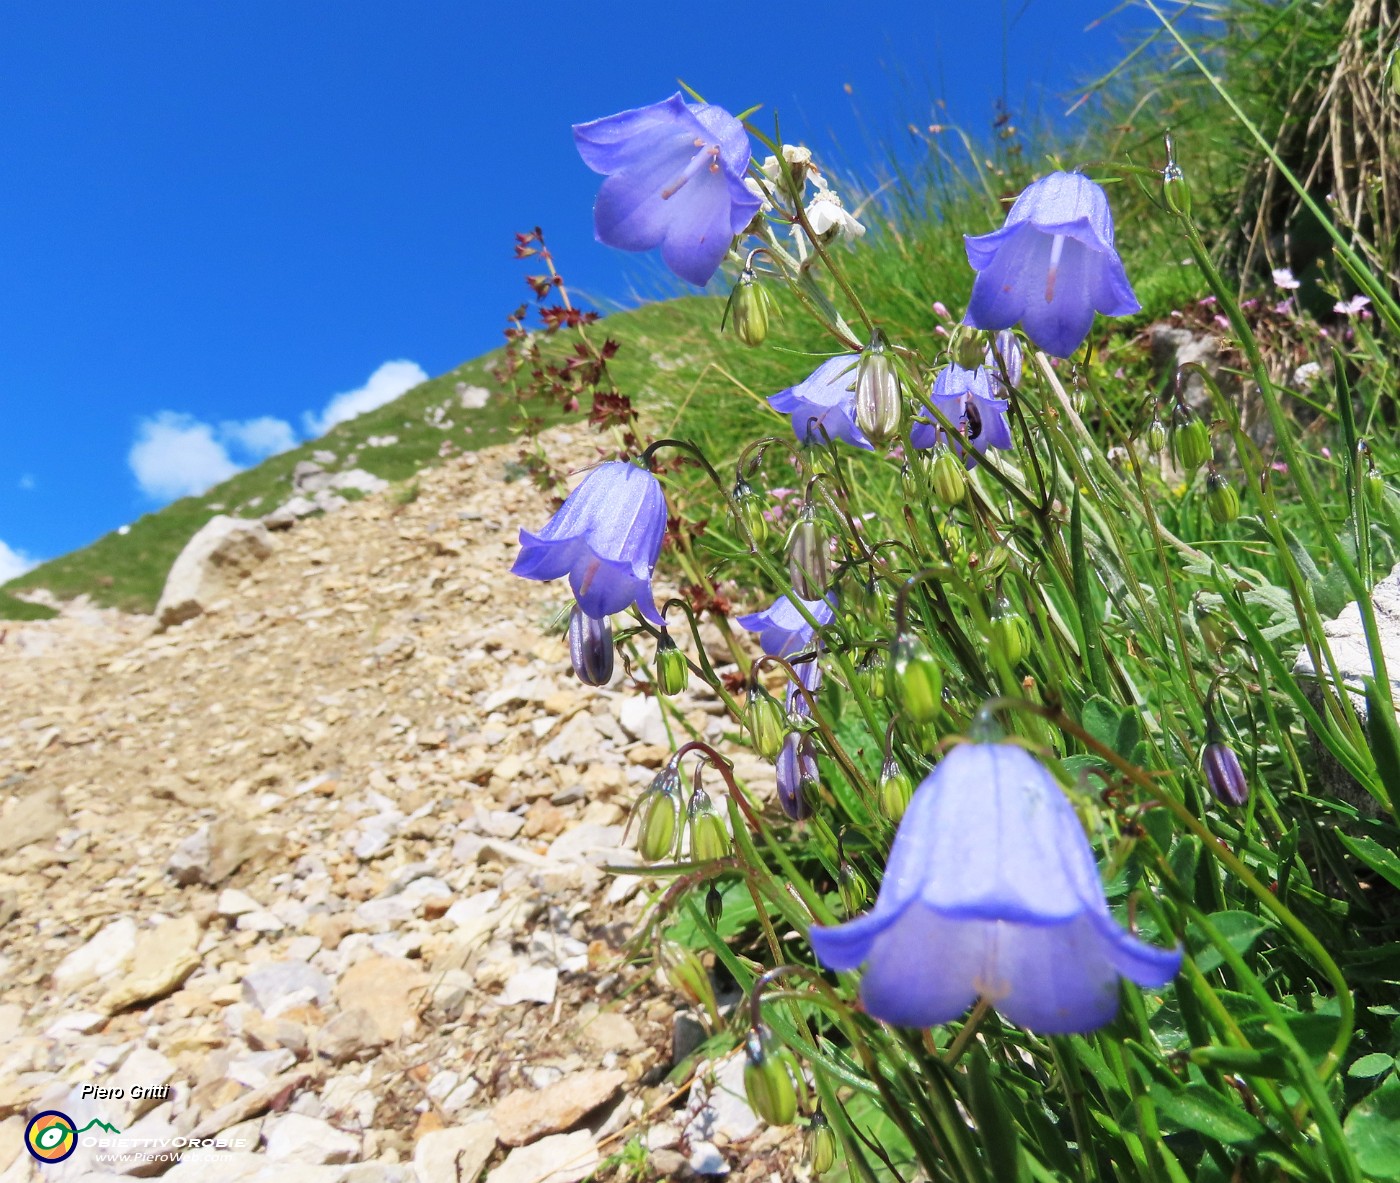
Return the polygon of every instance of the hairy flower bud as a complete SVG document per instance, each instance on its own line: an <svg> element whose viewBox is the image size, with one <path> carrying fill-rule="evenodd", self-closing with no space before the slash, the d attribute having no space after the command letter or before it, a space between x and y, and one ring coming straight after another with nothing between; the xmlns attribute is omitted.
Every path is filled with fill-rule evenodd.
<svg viewBox="0 0 1400 1183"><path fill-rule="evenodd" d="M1229 806L1242 807L1248 802L1249 788L1237 754L1224 742L1214 742L1207 745L1203 752L1202 761L1208 787L1216 799Z"/></svg>
<svg viewBox="0 0 1400 1183"><path fill-rule="evenodd" d="M814 1175L820 1175L829 1170L836 1164L839 1152L839 1143L836 1134L820 1108L813 1113L804 1141L808 1165Z"/></svg>
<svg viewBox="0 0 1400 1183"><path fill-rule="evenodd" d="M907 719L916 724L926 724L936 719L942 708L942 673L936 659L924 641L915 634L905 631L896 636L891 646L889 670L892 694Z"/></svg>
<svg viewBox="0 0 1400 1183"><path fill-rule="evenodd" d="M1029 654L1031 646L1031 634L1026 618L1012 608L1009 601L1004 598L999 600L990 622L990 640L993 650L1001 654L1012 667L1016 666Z"/></svg>
<svg viewBox="0 0 1400 1183"><path fill-rule="evenodd" d="M679 830L681 804L679 772L672 763L667 763L657 774L634 808L640 820L637 850L647 862L656 862L673 854Z"/></svg>
<svg viewBox="0 0 1400 1183"><path fill-rule="evenodd" d="M786 718L783 706L761 686L755 686L750 694L747 709L747 724L756 752L765 759L775 759L781 751L786 733Z"/></svg>
<svg viewBox="0 0 1400 1183"><path fill-rule="evenodd" d="M576 676L587 685L596 686L606 685L612 678L614 666L613 631L609 617L596 618L588 615L575 603L571 612L568 632L571 663Z"/></svg>
<svg viewBox="0 0 1400 1183"><path fill-rule="evenodd" d="M1207 479L1206 496L1208 509L1213 520L1219 524L1227 524L1236 520L1240 513L1240 500L1238 492L1233 485L1215 471L1211 471Z"/></svg>
<svg viewBox="0 0 1400 1183"><path fill-rule="evenodd" d="M904 414L903 399L897 370L877 332L862 354L857 367L855 387L855 416L857 425L869 441L877 448L884 447L900 430Z"/></svg>
<svg viewBox="0 0 1400 1183"><path fill-rule="evenodd" d="M675 644L668 632L662 631L656 657L656 674L658 687L663 694L672 695L680 693L687 686L689 671L686 656Z"/></svg>
<svg viewBox="0 0 1400 1183"><path fill-rule="evenodd" d="M757 282L754 271L746 266L742 272L726 308L726 320L732 314L734 332L743 343L752 347L759 346L765 341L768 334L771 305L771 298L765 288Z"/></svg>
<svg viewBox="0 0 1400 1183"><path fill-rule="evenodd" d="M726 856L730 848L730 836L722 818L716 810L708 793L697 785L692 794L687 808L691 858L697 861L708 861Z"/></svg>
<svg viewBox="0 0 1400 1183"><path fill-rule="evenodd" d="M745 1092L751 1108L768 1123L776 1125L789 1125L795 1120L797 1099L790 1058L785 1049L774 1050L772 1033L764 1024L750 1030L745 1046L747 1062L744 1073Z"/></svg>
<svg viewBox="0 0 1400 1183"><path fill-rule="evenodd" d="M1178 405L1173 413L1174 426L1173 439L1176 460L1179 466L1189 473L1194 473L1211 456L1211 444L1210 429L1206 422L1183 405Z"/></svg>
<svg viewBox="0 0 1400 1183"><path fill-rule="evenodd" d="M768 536L768 522L764 515L764 502L762 496L742 478L736 482L731 496L737 524L740 531L751 550L757 551Z"/></svg>
<svg viewBox="0 0 1400 1183"><path fill-rule="evenodd" d="M900 767L893 757L885 759L882 769L878 795L881 812L891 821L898 822L903 816L912 797L914 786L911 778Z"/></svg>
<svg viewBox="0 0 1400 1183"><path fill-rule="evenodd" d="M802 508L799 518L790 531L787 543L787 553L789 572L794 590L804 600L817 600L823 598L826 592L829 578L829 560L827 532L810 503Z"/></svg>
<svg viewBox="0 0 1400 1183"><path fill-rule="evenodd" d="M950 508L961 504L966 496L967 488L966 465L945 445L938 445L931 467L931 483L936 496L942 504Z"/></svg>

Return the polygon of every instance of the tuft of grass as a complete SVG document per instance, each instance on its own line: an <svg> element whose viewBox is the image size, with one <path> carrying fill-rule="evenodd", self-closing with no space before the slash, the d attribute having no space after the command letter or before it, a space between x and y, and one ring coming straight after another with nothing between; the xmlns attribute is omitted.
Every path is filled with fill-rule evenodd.
<svg viewBox="0 0 1400 1183"><path fill-rule="evenodd" d="M10 620L21 621L50 619L58 615L58 611L49 606L24 600L0 589L0 620Z"/></svg>

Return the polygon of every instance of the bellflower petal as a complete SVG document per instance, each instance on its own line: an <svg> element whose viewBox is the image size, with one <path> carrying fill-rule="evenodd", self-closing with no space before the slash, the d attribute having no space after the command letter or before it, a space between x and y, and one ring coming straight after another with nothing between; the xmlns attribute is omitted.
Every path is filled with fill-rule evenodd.
<svg viewBox="0 0 1400 1183"><path fill-rule="evenodd" d="M713 276L736 234L743 232L762 202L743 182L751 156L747 135L736 118L713 104L687 104L680 92L661 102L573 127L573 134L580 156L590 169L606 176L595 203L595 235L601 243L630 251L661 249L663 260L678 276L701 287Z"/></svg>
<svg viewBox="0 0 1400 1183"><path fill-rule="evenodd" d="M549 580L567 575L579 606L589 617L600 618L620 612L635 603L644 616L657 625L664 624L655 606L650 583L665 532L667 511L664 493L654 474L631 463L616 461L602 464L590 471L546 525L536 533L520 529L521 550L511 572L528 579Z"/></svg>
<svg viewBox="0 0 1400 1183"><path fill-rule="evenodd" d="M1088 335L1095 311L1112 316L1128 315L1141 309L1114 245L1113 218L1103 188L1078 173L1054 172L1025 188L1009 212L1003 228L988 235L965 237L968 262L978 272L964 323L983 329L1007 329L1019 321L1034 344L1054 356L1069 357Z"/></svg>
<svg viewBox="0 0 1400 1183"><path fill-rule="evenodd" d="M815 634L813 628L801 614L792 595L786 595L779 598L765 610L736 617L736 623L747 631L758 633L760 646L767 655L786 658L808 646ZM809 613L822 625L830 623L834 616L832 604L826 599L800 601Z"/></svg>
<svg viewBox="0 0 1400 1183"><path fill-rule="evenodd" d="M963 454L962 442L965 437L979 452L994 448L1008 449L1013 446L1006 414L1010 405L1009 400L994 397L994 385L990 370L982 366L969 370L954 363L947 366L936 376L930 399L933 405L960 430L961 436L948 441L959 455ZM919 422L911 429L911 443L919 450L933 447L947 434L939 424ZM969 468L976 464L976 455L968 451L966 459Z"/></svg>
<svg viewBox="0 0 1400 1183"><path fill-rule="evenodd" d="M1149 988L1165 985L1177 973L1183 952L1145 944L1120 927L1110 913L1091 848L1072 806L1048 771L1019 745L968 743L953 749L917 789L894 840L877 902L869 914L842 925L811 929L810 940L820 962L833 970L849 970L866 963L861 995L869 1013L897 1025L928 1026L956 1019L980 995L1007 1018L1034 1031L1049 1034L1091 1031L1115 1016L1119 975Z"/></svg>
<svg viewBox="0 0 1400 1183"><path fill-rule="evenodd" d="M844 354L826 360L803 381L772 396L767 400L773 409L790 416L794 433L800 443L823 444L822 430L833 440L842 440L858 448L871 451L873 447L855 422L854 415L856 366L859 360L859 354Z"/></svg>

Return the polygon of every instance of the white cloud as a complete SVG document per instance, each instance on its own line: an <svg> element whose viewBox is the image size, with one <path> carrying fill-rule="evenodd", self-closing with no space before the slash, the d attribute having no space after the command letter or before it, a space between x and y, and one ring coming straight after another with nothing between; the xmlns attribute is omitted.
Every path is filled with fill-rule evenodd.
<svg viewBox="0 0 1400 1183"><path fill-rule="evenodd" d="M269 415L239 422L226 421L219 424L218 434L220 439L254 459L259 460L294 448L298 443L294 429L285 421Z"/></svg>
<svg viewBox="0 0 1400 1183"><path fill-rule="evenodd" d="M0 540L0 585L15 578L36 566L38 562L23 552L15 550Z"/></svg>
<svg viewBox="0 0 1400 1183"><path fill-rule="evenodd" d="M21 476L18 482L18 486L21 490L28 491L33 490L36 486L36 481L32 474L25 473Z"/></svg>
<svg viewBox="0 0 1400 1183"><path fill-rule="evenodd" d="M428 375L417 363L406 360L395 360L382 363L361 388L334 395L319 415L308 411L302 420L309 435L320 436L338 424L386 404L412 388L428 380Z"/></svg>
<svg viewBox="0 0 1400 1183"><path fill-rule="evenodd" d="M163 411L152 417L142 420L138 426L138 438L129 451L128 462L143 493L156 500L167 501L183 496L199 494L240 470L230 457L223 443L216 439L213 428L189 415L170 411Z"/></svg>

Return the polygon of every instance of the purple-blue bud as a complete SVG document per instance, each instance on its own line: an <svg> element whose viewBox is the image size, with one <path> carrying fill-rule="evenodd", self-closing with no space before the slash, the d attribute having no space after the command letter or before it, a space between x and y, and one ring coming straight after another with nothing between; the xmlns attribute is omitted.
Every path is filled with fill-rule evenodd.
<svg viewBox="0 0 1400 1183"><path fill-rule="evenodd" d="M614 664L613 632L609 616L598 618L587 615L576 603L571 612L569 627L569 646L572 665L576 676L587 685L596 686L606 685L612 679Z"/></svg>
<svg viewBox="0 0 1400 1183"><path fill-rule="evenodd" d="M819 772L815 745L810 735L794 732L786 736L777 759L776 778L779 802L785 814L793 820L804 820L812 814L812 799L819 787Z"/></svg>
<svg viewBox="0 0 1400 1183"><path fill-rule="evenodd" d="M1247 803L1249 796L1249 787L1237 754L1224 742L1214 742L1207 745L1203 753L1202 761L1208 787L1218 801L1234 807L1242 807Z"/></svg>

